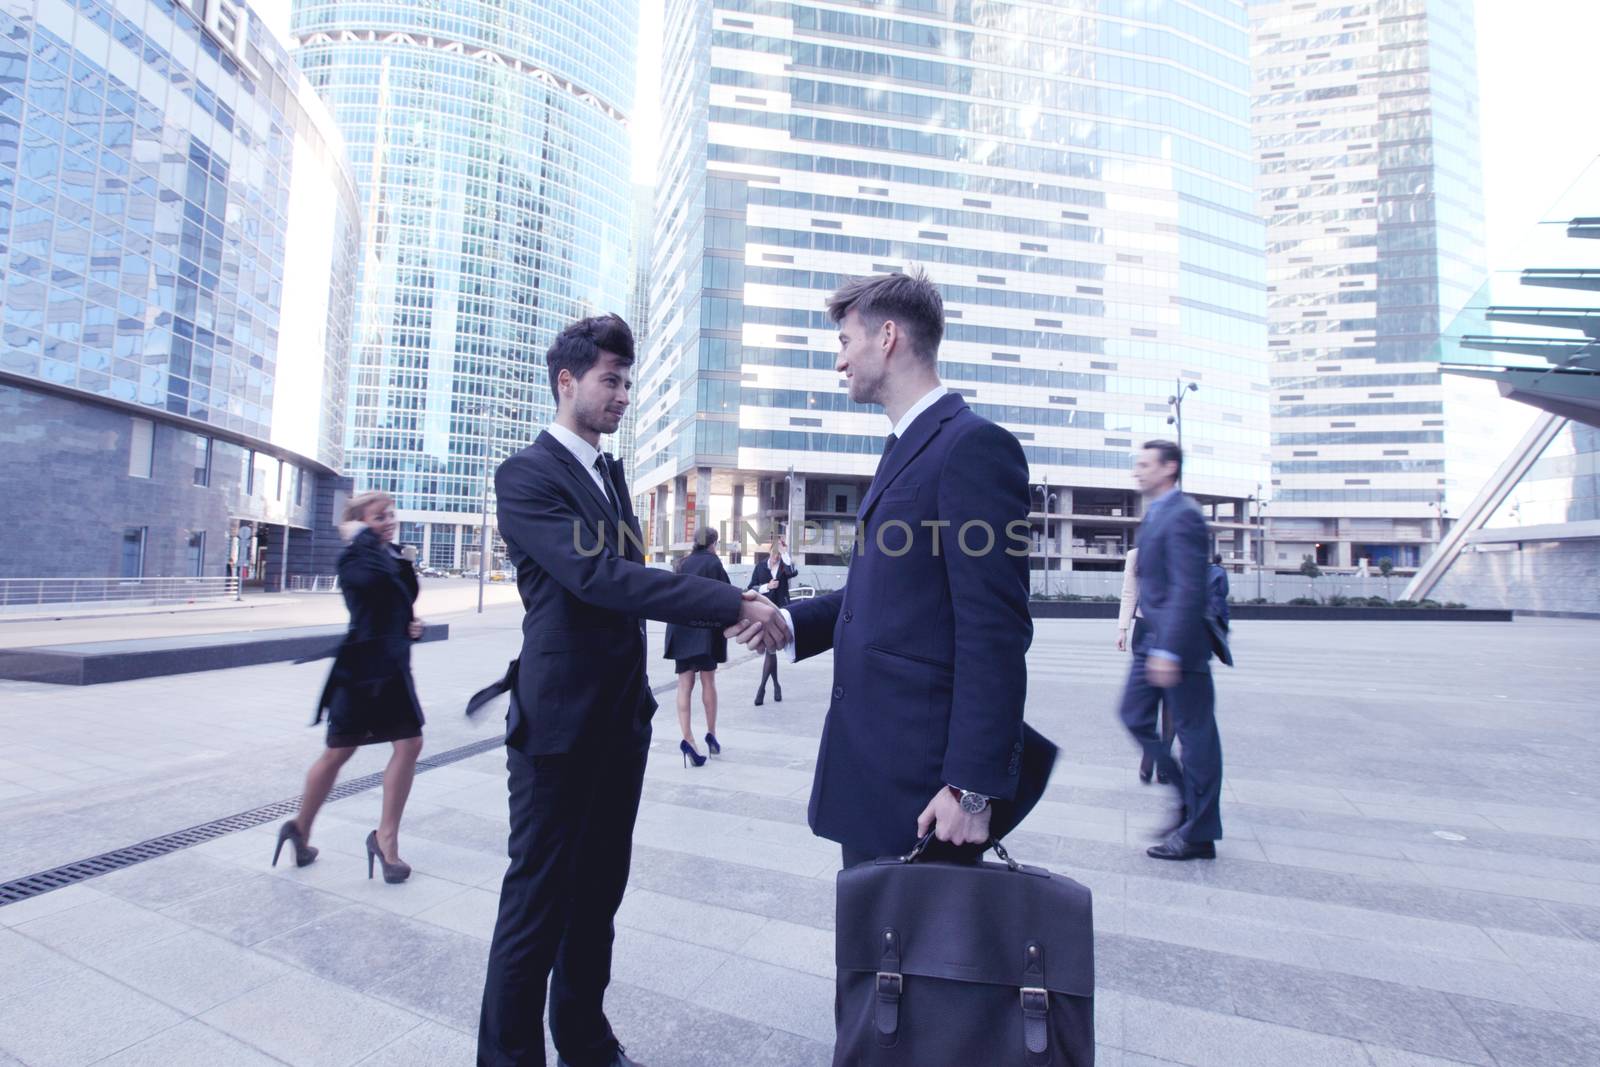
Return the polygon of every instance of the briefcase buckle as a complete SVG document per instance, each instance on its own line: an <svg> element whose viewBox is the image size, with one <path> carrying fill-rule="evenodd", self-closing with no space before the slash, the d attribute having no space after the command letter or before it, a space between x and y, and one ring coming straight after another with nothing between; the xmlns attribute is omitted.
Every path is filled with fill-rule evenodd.
<svg viewBox="0 0 1600 1067"><path fill-rule="evenodd" d="M1020 992L1021 1007L1024 1012L1038 1012L1042 1013L1048 1011L1048 993L1046 989L1039 987L1021 987Z"/></svg>
<svg viewBox="0 0 1600 1067"><path fill-rule="evenodd" d="M900 973L884 972L877 972L877 990L880 995L887 995L898 997L902 995L903 987L903 977Z"/></svg>

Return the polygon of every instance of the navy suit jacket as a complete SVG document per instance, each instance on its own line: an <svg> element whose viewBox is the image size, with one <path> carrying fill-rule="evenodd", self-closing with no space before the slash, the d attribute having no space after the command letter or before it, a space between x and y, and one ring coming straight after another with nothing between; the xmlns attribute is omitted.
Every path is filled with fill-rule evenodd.
<svg viewBox="0 0 1600 1067"><path fill-rule="evenodd" d="M941 786L951 785L1019 803L997 808L992 825L996 837L1039 797L1054 759L1054 747L1029 731L1030 753L1024 758L1025 656L1033 635L1028 604L1029 503L1026 459L1015 436L974 413L959 395L947 394L916 418L882 464L858 512L857 543L845 587L827 595L790 604L798 659L833 650L834 676L808 811L813 832L854 849L881 854L907 851L915 842L916 819Z"/></svg>
<svg viewBox="0 0 1600 1067"><path fill-rule="evenodd" d="M1208 592L1207 613L1216 618L1226 627L1230 624L1229 598L1229 581L1225 567L1212 563L1208 571Z"/></svg>
<svg viewBox="0 0 1600 1067"><path fill-rule="evenodd" d="M657 706L648 685L643 618L704 627L724 627L738 620L741 594L731 583L644 566L640 533L619 463L609 462L612 488L622 510L621 521L590 475L566 447L546 431L533 444L507 459L496 471L499 530L514 564L524 610L522 655L507 674L513 685L506 744L530 755L553 754L643 735Z"/></svg>
<svg viewBox="0 0 1600 1067"><path fill-rule="evenodd" d="M1212 652L1211 637L1205 623L1207 607L1208 534L1203 516L1196 502L1182 492L1173 492L1150 506L1137 532L1137 577L1139 604L1144 624L1135 644L1135 651L1144 654L1160 649L1178 656L1183 671L1208 671Z"/></svg>

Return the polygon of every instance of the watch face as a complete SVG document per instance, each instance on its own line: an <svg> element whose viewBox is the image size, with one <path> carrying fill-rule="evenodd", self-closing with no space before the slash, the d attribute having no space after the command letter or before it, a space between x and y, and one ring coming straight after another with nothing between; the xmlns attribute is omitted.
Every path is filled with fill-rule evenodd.
<svg viewBox="0 0 1600 1067"><path fill-rule="evenodd" d="M964 793L959 800L963 810L970 814L979 814L987 807L987 799L975 793Z"/></svg>

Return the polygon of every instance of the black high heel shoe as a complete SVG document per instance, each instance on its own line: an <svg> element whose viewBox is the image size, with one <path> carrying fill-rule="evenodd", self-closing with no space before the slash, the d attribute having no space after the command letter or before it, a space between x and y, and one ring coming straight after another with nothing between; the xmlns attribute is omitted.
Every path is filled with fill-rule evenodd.
<svg viewBox="0 0 1600 1067"><path fill-rule="evenodd" d="M701 767L706 761L708 757L700 755L696 749L687 741L680 741L680 750L683 755L685 768L692 762L694 767Z"/></svg>
<svg viewBox="0 0 1600 1067"><path fill-rule="evenodd" d="M374 876L374 860L381 864L384 881L390 884L402 883L407 880L412 870L410 866L403 862L390 863L384 856L378 843L376 831L371 831L366 840L369 880Z"/></svg>
<svg viewBox="0 0 1600 1067"><path fill-rule="evenodd" d="M713 733L708 732L705 736L705 740L707 744L710 755L720 755L722 750L719 742Z"/></svg>
<svg viewBox="0 0 1600 1067"><path fill-rule="evenodd" d="M276 866L279 856L286 841L292 844L296 866L302 868L312 864L320 850L305 843L305 838L299 830L296 820L290 819L283 824L278 834L271 865Z"/></svg>
<svg viewBox="0 0 1600 1067"><path fill-rule="evenodd" d="M762 706L764 702L764 687L762 690L758 690L754 700L754 706Z"/></svg>
<svg viewBox="0 0 1600 1067"><path fill-rule="evenodd" d="M782 692L781 687L778 683L776 677L773 678L774 702L777 703L782 703Z"/></svg>

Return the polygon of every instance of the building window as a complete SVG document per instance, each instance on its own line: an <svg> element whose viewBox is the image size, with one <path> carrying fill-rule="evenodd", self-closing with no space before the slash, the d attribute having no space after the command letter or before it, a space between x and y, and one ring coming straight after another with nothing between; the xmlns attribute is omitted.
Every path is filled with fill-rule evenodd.
<svg viewBox="0 0 1600 1067"><path fill-rule="evenodd" d="M204 577L205 541L206 537L205 531L194 531L189 534L188 541L188 561L190 574L196 577Z"/></svg>
<svg viewBox="0 0 1600 1067"><path fill-rule="evenodd" d="M431 566L444 569L453 569L456 565L456 554L457 526L453 524L441 524L435 523L432 527L427 563Z"/></svg>
<svg viewBox="0 0 1600 1067"><path fill-rule="evenodd" d="M147 479L151 477L153 458L153 438L154 424L149 419L132 418L128 474L132 477Z"/></svg>
<svg viewBox="0 0 1600 1067"><path fill-rule="evenodd" d="M212 442L209 437L196 434L194 438L195 447L193 484L202 487L209 486L210 481L212 457Z"/></svg>
<svg viewBox="0 0 1600 1067"><path fill-rule="evenodd" d="M415 548L420 556L424 539L424 525L419 522L403 522L399 522L398 541L402 547L409 545Z"/></svg>
<svg viewBox="0 0 1600 1067"><path fill-rule="evenodd" d="M141 578L143 574L147 527L125 527L122 539L120 577L127 578Z"/></svg>

